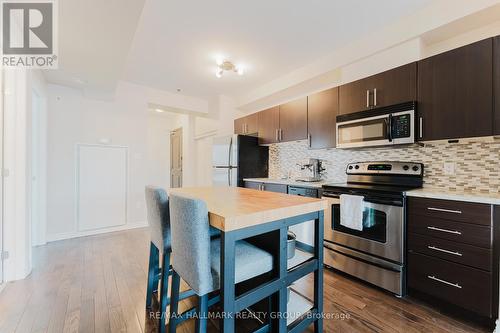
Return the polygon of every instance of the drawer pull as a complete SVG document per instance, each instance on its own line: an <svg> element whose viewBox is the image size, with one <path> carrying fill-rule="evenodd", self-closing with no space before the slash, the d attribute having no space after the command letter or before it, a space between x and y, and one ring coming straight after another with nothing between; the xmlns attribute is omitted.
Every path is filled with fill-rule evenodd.
<svg viewBox="0 0 500 333"><path fill-rule="evenodd" d="M433 246L428 246L428 250L429 249L442 252L449 254L455 255L458 256L462 256L462 253L458 252L455 252L443 249Z"/></svg>
<svg viewBox="0 0 500 333"><path fill-rule="evenodd" d="M456 210L451 210L439 208L428 207L427 209L429 210L443 212L459 214L462 214L462 211Z"/></svg>
<svg viewBox="0 0 500 333"><path fill-rule="evenodd" d="M458 283L453 283L437 278L434 276L428 275L427 277L432 280L434 280L450 286L452 286L459 289L462 289L462 285L461 287Z"/></svg>
<svg viewBox="0 0 500 333"><path fill-rule="evenodd" d="M439 228L437 227L429 226L426 228L431 230L443 232L459 235L463 234L459 231L451 230Z"/></svg>

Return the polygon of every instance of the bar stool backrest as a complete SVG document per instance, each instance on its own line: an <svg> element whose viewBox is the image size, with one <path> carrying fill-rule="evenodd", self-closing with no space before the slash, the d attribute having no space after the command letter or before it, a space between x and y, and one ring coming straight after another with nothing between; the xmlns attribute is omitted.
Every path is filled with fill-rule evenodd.
<svg viewBox="0 0 500 333"><path fill-rule="evenodd" d="M171 246L171 232L169 210L169 199L166 191L161 188L153 186L147 186L145 190L146 203L147 207L147 217L151 235L151 240L155 246L160 250L158 251L170 250Z"/></svg>
<svg viewBox="0 0 500 333"><path fill-rule="evenodd" d="M200 297L213 290L213 285L210 261L210 241L208 211L205 202L201 200L172 194L170 197L170 209L172 236L173 269Z"/></svg>

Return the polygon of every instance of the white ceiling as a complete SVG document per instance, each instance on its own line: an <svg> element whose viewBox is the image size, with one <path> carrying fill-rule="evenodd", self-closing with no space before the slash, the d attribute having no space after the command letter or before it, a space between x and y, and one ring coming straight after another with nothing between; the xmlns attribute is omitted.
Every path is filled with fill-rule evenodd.
<svg viewBox="0 0 500 333"><path fill-rule="evenodd" d="M171 91L181 89L183 94L206 97L216 94L239 95L326 55L371 31L378 29L428 4L430 0L332 0L304 0L200 1L187 0L181 1L157 0L146 0L145 5L129 56L123 79L137 83ZM215 57L219 54L226 55L232 62L244 64L247 69L246 75L240 77L235 74L227 75L220 79L215 78Z"/></svg>
<svg viewBox="0 0 500 333"><path fill-rule="evenodd" d="M381 28L429 4L432 0L271 0L234 1L224 0L205 1L181 0L60 0L60 70L48 72L47 77L50 82L83 87L87 89L109 89L120 79L155 88L176 92L178 88L186 95L207 98L220 94L232 96L243 94L291 71L332 53L368 33ZM246 75L229 74L220 79L214 77L216 55L225 55L230 61L246 66Z"/></svg>
<svg viewBox="0 0 500 333"><path fill-rule="evenodd" d="M106 93L114 92L117 81L122 75L128 53L130 49L144 5L144 0L64 0L58 1L59 13L59 70L46 70L44 74L49 82L84 89L91 92Z"/></svg>

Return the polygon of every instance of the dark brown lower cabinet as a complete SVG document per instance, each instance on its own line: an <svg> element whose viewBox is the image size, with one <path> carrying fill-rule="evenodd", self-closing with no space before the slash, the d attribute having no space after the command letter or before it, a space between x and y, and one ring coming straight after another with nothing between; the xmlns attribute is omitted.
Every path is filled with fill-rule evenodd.
<svg viewBox="0 0 500 333"><path fill-rule="evenodd" d="M499 256L498 252L500 211L498 207L486 204L424 198L410 198L408 200L408 230L407 243L408 253L407 278L409 294L414 296L425 295L449 305L450 310L458 308L492 322L498 315L498 266Z"/></svg>
<svg viewBox="0 0 500 333"><path fill-rule="evenodd" d="M419 291L471 311L485 317L492 317L492 277L491 273L476 269L417 253L410 252L408 256L408 287Z"/></svg>

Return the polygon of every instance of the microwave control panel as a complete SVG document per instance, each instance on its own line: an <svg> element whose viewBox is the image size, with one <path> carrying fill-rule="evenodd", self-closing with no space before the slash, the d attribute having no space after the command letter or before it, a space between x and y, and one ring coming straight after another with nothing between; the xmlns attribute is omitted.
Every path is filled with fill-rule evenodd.
<svg viewBox="0 0 500 333"><path fill-rule="evenodd" d="M394 116L392 118L392 138L394 139L410 137L411 135L411 128L410 130L411 123L410 118L410 114L404 114L400 115Z"/></svg>

